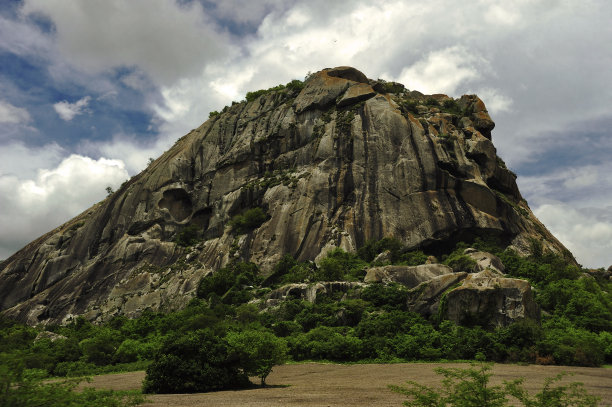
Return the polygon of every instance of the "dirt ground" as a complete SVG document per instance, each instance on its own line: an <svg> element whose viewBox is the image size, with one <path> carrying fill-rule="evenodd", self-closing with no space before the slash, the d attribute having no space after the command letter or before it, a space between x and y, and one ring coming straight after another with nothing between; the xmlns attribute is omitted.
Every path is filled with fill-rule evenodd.
<svg viewBox="0 0 612 407"><path fill-rule="evenodd" d="M172 406L177 407L210 406L235 407L273 407L277 406L324 407L332 406L369 407L401 406L406 397L391 391L386 387L390 384L401 385L409 380L428 385L439 385L441 376L435 374L434 367L468 367L468 364L453 363L377 364L344 365L308 363L277 366L267 378L268 387L234 391L224 391L198 394L154 395L147 396L150 402L142 405L148 407ZM612 369L530 365L526 366L496 364L493 369L492 384L500 384L504 380L510 380L520 377L525 377L524 386L530 391L541 390L545 378L565 371L574 375L565 377L563 382L582 382L590 393L601 397L603 403L612 404ZM139 389L144 377L144 371L98 376L89 385L99 388L120 390Z"/></svg>

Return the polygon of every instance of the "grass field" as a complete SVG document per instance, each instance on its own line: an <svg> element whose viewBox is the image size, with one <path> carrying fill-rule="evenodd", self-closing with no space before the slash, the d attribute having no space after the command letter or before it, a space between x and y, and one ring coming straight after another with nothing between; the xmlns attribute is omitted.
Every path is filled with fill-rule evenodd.
<svg viewBox="0 0 612 407"><path fill-rule="evenodd" d="M468 364L456 363L438 363L358 364L354 365L308 363L276 366L267 379L268 387L264 388L255 387L251 389L197 394L155 395L148 396L149 402L143 405L149 407L173 406L178 407L211 406L233 407L320 406L381 407L402 405L405 396L394 393L386 387L390 384L401 385L410 380L429 385L439 385L441 377L434 372L435 367L468 367ZM525 377L525 387L530 391L540 390L546 377L555 376L563 371L572 374L563 379L563 383L582 382L590 393L601 397L603 403L612 405L612 369L556 366L496 364L493 368L492 384L501 384L503 380L510 380L520 377ZM86 385L102 389L129 390L140 388L145 372L134 372L96 376L92 382Z"/></svg>

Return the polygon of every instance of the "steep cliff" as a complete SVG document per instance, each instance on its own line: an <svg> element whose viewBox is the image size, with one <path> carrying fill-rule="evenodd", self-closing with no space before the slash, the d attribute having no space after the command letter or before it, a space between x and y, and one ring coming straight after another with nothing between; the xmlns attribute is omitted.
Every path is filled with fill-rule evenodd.
<svg viewBox="0 0 612 407"><path fill-rule="evenodd" d="M316 72L301 86L290 86L265 92L253 100L232 105L186 135L145 170L125 183L118 191L65 224L34 241L0 265L0 310L27 323L57 323L79 314L93 320L105 320L119 313L135 317L144 309L169 310L182 307L192 297L200 277L236 259L256 262L265 272L287 252L300 260L314 260L336 246L352 252L370 239L393 236L411 248L438 245L477 234L496 234L521 253L528 253L532 239L541 240L546 250L567 254L567 250L537 220L518 191L514 174L505 167L490 139L494 125L482 101L474 94L455 99L440 94L427 96L394 83L370 80L355 68L341 67ZM260 208L266 215L258 222L240 229L231 219L251 208ZM190 233L196 244L188 248L177 244Z"/></svg>

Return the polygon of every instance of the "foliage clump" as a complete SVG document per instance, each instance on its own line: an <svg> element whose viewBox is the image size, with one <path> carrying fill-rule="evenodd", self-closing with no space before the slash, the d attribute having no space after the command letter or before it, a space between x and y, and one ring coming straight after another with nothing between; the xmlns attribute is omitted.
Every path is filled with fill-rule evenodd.
<svg viewBox="0 0 612 407"><path fill-rule="evenodd" d="M270 218L268 216L263 209L258 207L248 209L242 213L234 216L230 221L229 224L233 231L239 234L243 234L258 228L266 221Z"/></svg>
<svg viewBox="0 0 612 407"><path fill-rule="evenodd" d="M186 227L178 233L175 238L175 243L180 246L187 247L192 246L196 244L201 241L201 229L197 224L193 224Z"/></svg>
<svg viewBox="0 0 612 407"><path fill-rule="evenodd" d="M256 376L260 378L262 386L265 386L265 381L274 366L285 363L287 355L287 347L284 340L265 330L247 330L243 331L232 331L228 333L226 338L230 349L233 355L237 358L243 372L249 376Z"/></svg>
<svg viewBox="0 0 612 407"><path fill-rule="evenodd" d="M246 387L249 382L245 373L240 371L237 357L233 358L225 342L209 330L198 330L184 334L170 335L163 343L160 349L156 354L153 362L147 369L143 387L144 393L183 393L204 392L234 388Z"/></svg>
<svg viewBox="0 0 612 407"><path fill-rule="evenodd" d="M240 304L246 302L252 298L252 295L247 288L260 282L259 270L254 263L236 262L238 263L232 263L216 272L209 274L201 280L197 289L197 297L215 302L221 302L225 304Z"/></svg>
<svg viewBox="0 0 612 407"><path fill-rule="evenodd" d="M145 399L135 392L119 392L107 390L96 390L92 388L87 388L77 391L75 389L83 379L67 379L56 381L46 381L44 371L33 369L26 369L24 362L14 355L0 353L0 407L30 407L34 406L57 407L78 407L82 406L103 407L112 407L133 406L144 403Z"/></svg>
<svg viewBox="0 0 612 407"><path fill-rule="evenodd" d="M247 102L251 102L255 100L261 96L273 92L278 91L287 90L294 93L300 92L304 85L302 81L295 79L284 85L279 85L266 89L262 89L255 91L251 92L247 92L246 96L245 98Z"/></svg>
<svg viewBox="0 0 612 407"><path fill-rule="evenodd" d="M598 397L588 394L581 383L572 383L568 385L554 385L563 378L564 373L551 378L547 378L541 391L532 396L522 386L524 379L518 379L511 381L504 381L503 385L491 386L489 382L492 375L490 372L492 365L483 363L478 366L473 363L470 368L435 368L436 373L444 376L442 390L420 384L414 381L407 382L409 387L390 385L389 389L409 397L403 404L410 407L441 407L450 406L473 407L501 407L510 405L508 397L511 396L518 400L523 406L532 407L552 407L561 406L596 407L599 401Z"/></svg>

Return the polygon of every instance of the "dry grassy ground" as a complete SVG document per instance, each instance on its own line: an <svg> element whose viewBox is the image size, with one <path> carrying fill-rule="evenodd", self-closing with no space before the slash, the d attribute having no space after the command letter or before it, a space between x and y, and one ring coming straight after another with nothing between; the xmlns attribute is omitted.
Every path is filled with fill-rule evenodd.
<svg viewBox="0 0 612 407"><path fill-rule="evenodd" d="M276 367L267 379L268 387L236 391L225 391L199 394L155 395L147 396L150 402L143 405L149 407L171 406L175 407L212 406L240 407L309 406L331 406L370 407L401 406L405 396L394 393L386 387L390 384L401 385L410 380L429 385L439 385L441 377L432 370L437 367L467 367L467 364L452 363L446 364L427 363L405 364L376 364L342 365L309 363L280 366ZM530 392L541 389L545 378L554 376L563 371L574 374L565 378L564 382L582 381L590 393L600 396L603 402L612 404L612 369L550 366L533 365L529 366L505 365L497 364L493 369L492 384L498 384L505 380L511 380L522 376L526 379L524 385ZM122 390L140 388L145 372L126 373L97 376L90 385L100 388Z"/></svg>

